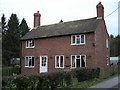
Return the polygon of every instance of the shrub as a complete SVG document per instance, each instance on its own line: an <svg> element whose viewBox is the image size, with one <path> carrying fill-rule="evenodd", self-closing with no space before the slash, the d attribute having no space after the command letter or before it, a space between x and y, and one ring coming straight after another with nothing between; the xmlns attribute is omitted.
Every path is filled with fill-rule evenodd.
<svg viewBox="0 0 120 90"><path fill-rule="evenodd" d="M66 87L66 86L71 84L71 76L70 72L64 71L56 71L58 72L53 72L40 74L36 75L20 75L9 77L5 77L3 80L3 87L6 88L6 87L9 88L14 88L12 87L16 88L15 87L19 90L24 89L28 89L28 88L32 89L37 88L38 90L41 89L39 90L46 88L51 88L52 90L57 88L58 87Z"/></svg>
<svg viewBox="0 0 120 90"><path fill-rule="evenodd" d="M78 68L80 69L75 69L71 71L60 71L45 73L40 74L36 75L20 75L9 77L5 77L3 80L3 87L6 88L6 87L10 88L14 87L12 88L17 88L18 90L29 89L34 89L36 88L38 90L44 89L51 88L51 90L58 88L65 87L66 87L72 84L72 77L76 77L80 83L80 81L82 81L91 79L95 78L99 76L99 68Z"/></svg>
<svg viewBox="0 0 120 90"><path fill-rule="evenodd" d="M88 80L99 77L100 69L101 68L93 67L91 68L82 68L74 69L73 68L72 73L73 71L75 76L73 77L76 77L78 81L79 82L83 81Z"/></svg>
<svg viewBox="0 0 120 90"><path fill-rule="evenodd" d="M118 72L119 69L117 68L120 66L116 65L112 65L114 66L104 68L100 68L100 78L106 78L113 75L118 74L119 70Z"/></svg>
<svg viewBox="0 0 120 90"><path fill-rule="evenodd" d="M2 76L12 76L13 75L13 71L14 71L13 67L3 67L2 70Z"/></svg>
<svg viewBox="0 0 120 90"><path fill-rule="evenodd" d="M21 69L20 65L15 65L14 68L14 73L19 74L20 74L20 67Z"/></svg>
<svg viewBox="0 0 120 90"><path fill-rule="evenodd" d="M5 77L7 76L3 76L2 79L2 86L3 90L6 89L11 89L12 90L12 89L17 87L15 83L13 82L14 78L15 77L9 76Z"/></svg>

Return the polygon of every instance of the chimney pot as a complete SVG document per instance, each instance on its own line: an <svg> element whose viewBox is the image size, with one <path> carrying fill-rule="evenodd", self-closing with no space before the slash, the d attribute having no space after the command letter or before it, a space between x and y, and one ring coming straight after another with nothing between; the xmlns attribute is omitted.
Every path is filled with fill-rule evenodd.
<svg viewBox="0 0 120 90"><path fill-rule="evenodd" d="M41 15L38 10L37 13L34 13L34 27L36 27L40 26L40 19Z"/></svg>
<svg viewBox="0 0 120 90"><path fill-rule="evenodd" d="M102 4L101 5L101 0L97 5L96 7L97 11L97 17L100 18L100 17L104 18L104 8Z"/></svg>

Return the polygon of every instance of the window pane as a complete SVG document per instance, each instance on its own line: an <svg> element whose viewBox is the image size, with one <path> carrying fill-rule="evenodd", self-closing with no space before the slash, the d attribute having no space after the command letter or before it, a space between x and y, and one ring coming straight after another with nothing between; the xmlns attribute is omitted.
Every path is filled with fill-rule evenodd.
<svg viewBox="0 0 120 90"><path fill-rule="evenodd" d="M61 56L60 61L60 67L63 67L63 56Z"/></svg>
<svg viewBox="0 0 120 90"><path fill-rule="evenodd" d="M80 44L80 36L78 34L76 38L77 44Z"/></svg>
<svg viewBox="0 0 120 90"><path fill-rule="evenodd" d="M42 61L41 66L45 66L44 62L45 58L46 57L42 57Z"/></svg>
<svg viewBox="0 0 120 90"><path fill-rule="evenodd" d="M44 56L42 61L44 62L42 62L43 66L46 66L46 56L45 58Z"/></svg>
<svg viewBox="0 0 120 90"><path fill-rule="evenodd" d="M28 41L26 41L26 47L28 47Z"/></svg>
<svg viewBox="0 0 120 90"><path fill-rule="evenodd" d="M84 43L84 35L81 35L81 43Z"/></svg>
<svg viewBox="0 0 120 90"><path fill-rule="evenodd" d="M77 55L77 59L80 59L80 55Z"/></svg>
<svg viewBox="0 0 120 90"><path fill-rule="evenodd" d="M81 56L81 67L85 67L85 56Z"/></svg>
<svg viewBox="0 0 120 90"><path fill-rule="evenodd" d="M56 56L56 67L59 67L59 56Z"/></svg>
<svg viewBox="0 0 120 90"><path fill-rule="evenodd" d="M29 59L29 66L32 66L32 59Z"/></svg>
<svg viewBox="0 0 120 90"><path fill-rule="evenodd" d="M25 66L28 66L28 57L26 57Z"/></svg>
<svg viewBox="0 0 120 90"><path fill-rule="evenodd" d="M34 40L32 40L32 46L34 46Z"/></svg>
<svg viewBox="0 0 120 90"><path fill-rule="evenodd" d="M28 46L32 47L32 40L30 40L29 43L30 45Z"/></svg>
<svg viewBox="0 0 120 90"><path fill-rule="evenodd" d="M72 67L75 67L75 56L72 56Z"/></svg>
<svg viewBox="0 0 120 90"><path fill-rule="evenodd" d="M75 36L72 36L72 44L75 44Z"/></svg>
<svg viewBox="0 0 120 90"><path fill-rule="evenodd" d="M32 66L34 66L34 57L32 57Z"/></svg>

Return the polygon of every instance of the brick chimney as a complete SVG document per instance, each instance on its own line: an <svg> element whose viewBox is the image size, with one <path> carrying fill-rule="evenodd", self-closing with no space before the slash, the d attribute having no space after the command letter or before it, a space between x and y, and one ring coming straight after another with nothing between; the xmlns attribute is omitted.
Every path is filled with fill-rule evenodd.
<svg viewBox="0 0 120 90"><path fill-rule="evenodd" d="M100 18L104 18L104 8L102 4L100 3L102 2L99 2L96 7L97 11L97 17Z"/></svg>
<svg viewBox="0 0 120 90"><path fill-rule="evenodd" d="M40 26L40 19L41 15L38 10L37 13L34 13L34 27L36 27Z"/></svg>

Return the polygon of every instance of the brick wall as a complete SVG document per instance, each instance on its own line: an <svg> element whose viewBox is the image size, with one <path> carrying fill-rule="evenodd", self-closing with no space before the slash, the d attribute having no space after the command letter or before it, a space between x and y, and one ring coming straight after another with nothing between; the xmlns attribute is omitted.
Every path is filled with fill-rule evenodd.
<svg viewBox="0 0 120 90"><path fill-rule="evenodd" d="M111 59L109 59L109 50L110 46L107 50L106 45L106 39L110 40L109 39L109 36L106 29L105 24L106 23L102 20L101 20L98 27L97 28L96 32L95 33L95 48L96 46L95 51L95 61L96 59L95 65L101 67L106 67L107 65L106 61L107 55L109 60ZM111 62L109 61L109 63Z"/></svg>
<svg viewBox="0 0 120 90"><path fill-rule="evenodd" d="M71 36L54 37L50 38L38 39L35 40L35 48L25 48L26 46L24 45L26 45L25 41L22 41L22 55L21 60L22 58L21 62L22 66L22 74L33 74L31 73L35 74L41 72L39 71L40 65L39 67L40 61L40 56L44 56L44 55L48 56L48 71L52 71L59 70L69 69L71 67L64 67L64 69L55 68L55 55L64 55L65 66L66 65L70 65L71 63L71 55L79 55L83 54L86 55L86 66L94 66L95 62L95 46L92 44L96 43L94 41L94 33L88 33L90 34L85 34L85 38L86 40L85 45L71 45ZM35 67L33 68L26 68L25 65L25 56L35 56Z"/></svg>

